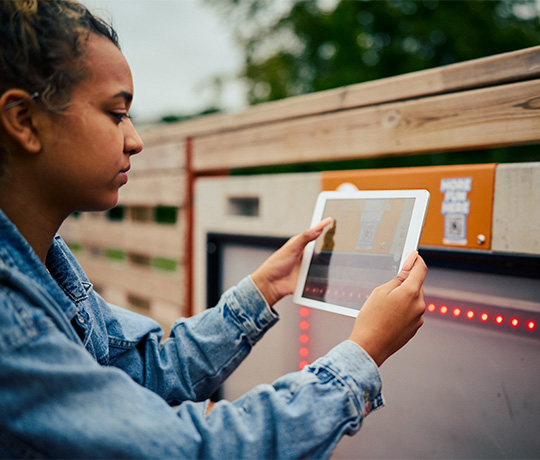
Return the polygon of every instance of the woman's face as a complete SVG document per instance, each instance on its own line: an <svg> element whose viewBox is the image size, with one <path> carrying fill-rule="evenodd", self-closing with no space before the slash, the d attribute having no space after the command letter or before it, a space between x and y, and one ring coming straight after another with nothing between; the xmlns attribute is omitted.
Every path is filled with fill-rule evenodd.
<svg viewBox="0 0 540 460"><path fill-rule="evenodd" d="M130 69L120 50L106 38L90 33L83 59L83 64L87 70L86 78L74 88L70 104L67 110L60 115L44 114L46 118L41 133L42 149L36 158L40 173L37 179L47 201L58 211L67 215L74 211L103 210L116 206L119 188L127 182L127 171L130 166L130 156L141 151L143 144L127 114L130 108L133 95L133 84Z"/></svg>

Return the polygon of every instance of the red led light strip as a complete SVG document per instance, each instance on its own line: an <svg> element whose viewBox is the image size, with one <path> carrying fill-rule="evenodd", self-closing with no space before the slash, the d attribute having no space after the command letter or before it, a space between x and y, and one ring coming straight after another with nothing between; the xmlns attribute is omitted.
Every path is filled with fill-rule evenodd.
<svg viewBox="0 0 540 460"><path fill-rule="evenodd" d="M540 312L520 310L484 304L453 300L426 296L426 314L430 316L439 318L454 322L465 323L495 330L509 332L540 339Z"/></svg>
<svg viewBox="0 0 540 460"><path fill-rule="evenodd" d="M308 330L310 326L308 318L310 312L308 307L301 307L299 310L300 317L302 318L299 323L300 332L299 339L300 346L298 352L300 359L298 364L300 369L302 369L310 363L307 360L310 354L308 346L310 339Z"/></svg>
<svg viewBox="0 0 540 460"><path fill-rule="evenodd" d="M484 304L452 300L434 297L426 297L426 315L458 323L474 325L479 327L512 333L540 339L540 312L534 312L507 308ZM310 354L309 345L310 339L309 330L310 326L309 319L310 310L306 307L300 307L299 312L301 318L299 324L299 347L298 351L299 359L298 365L301 370L309 364L308 359Z"/></svg>

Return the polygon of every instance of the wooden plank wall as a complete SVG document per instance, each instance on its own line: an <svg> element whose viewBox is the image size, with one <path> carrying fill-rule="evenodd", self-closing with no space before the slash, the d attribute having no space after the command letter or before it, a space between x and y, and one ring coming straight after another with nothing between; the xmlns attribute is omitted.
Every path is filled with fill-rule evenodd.
<svg viewBox="0 0 540 460"><path fill-rule="evenodd" d="M189 212L193 189L191 178L245 167L457 151L536 143L540 143L540 46L527 49L438 68L264 104L233 114L217 114L172 125L159 126L141 133L146 146L144 152L134 158L129 184L121 190L120 203L127 209L123 221L112 222L104 216L89 215L67 221L63 233L74 247L81 247L79 257L90 277L112 301L157 317L190 313L190 305L186 305L186 289L190 292L192 267L184 263L192 248L183 238L184 230L190 234L193 216ZM178 218L175 224L157 224L151 218L159 206L178 207ZM177 270L161 273L150 263L156 256L178 262ZM121 263L102 256L111 247L126 254ZM189 168L185 167L186 145L190 145Z"/></svg>
<svg viewBox="0 0 540 460"><path fill-rule="evenodd" d="M184 288L185 281L184 238L186 224L184 211L185 195L185 142L181 141L146 145L143 155L132 157L132 170L129 174L129 183L120 190L119 205L111 213L85 213L77 217L70 217L63 225L61 233L71 247L97 290L110 302L155 318L166 328L179 317L188 313L184 310L186 294Z"/></svg>
<svg viewBox="0 0 540 460"><path fill-rule="evenodd" d="M491 147L535 143L539 141L538 119L540 79L540 46L519 51L331 90L260 105L237 114L215 115L163 128L147 134L149 139L155 136L165 139L193 137L193 169L199 174L215 170L253 166L335 160L487 148Z"/></svg>

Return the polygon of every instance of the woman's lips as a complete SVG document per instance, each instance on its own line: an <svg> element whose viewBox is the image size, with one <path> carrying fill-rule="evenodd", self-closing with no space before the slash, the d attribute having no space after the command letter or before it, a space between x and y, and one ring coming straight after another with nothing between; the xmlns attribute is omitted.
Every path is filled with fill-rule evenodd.
<svg viewBox="0 0 540 460"><path fill-rule="evenodd" d="M128 181L128 176L127 172L129 171L130 167L129 165L128 167L121 170L120 171L118 174L120 176L123 183L124 184L126 184Z"/></svg>

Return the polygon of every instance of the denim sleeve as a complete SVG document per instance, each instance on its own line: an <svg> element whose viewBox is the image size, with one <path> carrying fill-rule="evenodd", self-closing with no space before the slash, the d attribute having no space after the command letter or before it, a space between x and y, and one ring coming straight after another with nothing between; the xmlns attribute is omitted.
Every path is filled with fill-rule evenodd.
<svg viewBox="0 0 540 460"><path fill-rule="evenodd" d="M216 458L220 459L327 458L341 436L353 433L359 428L365 414L367 401L374 400L380 386L376 367L355 344L345 342L307 369L281 378L272 385L260 386L234 402L219 402L206 419L198 404L187 401L175 409L153 392L137 384L123 372L115 368L100 366L90 356L60 333L51 329L42 332L0 357L0 429L0 453L2 457L45 458Z"/></svg>
<svg viewBox="0 0 540 460"><path fill-rule="evenodd" d="M129 374L136 382L157 393L171 404L177 404L186 400L199 401L207 399L236 368L249 353L253 346L279 318L276 312L269 307L251 279L247 277L236 286L224 293L217 306L191 318L181 319L173 324L169 338L161 342L161 332L155 324L151 330L152 322L116 308L113 313L114 321L109 321L109 342L111 357L110 364L120 368Z"/></svg>
<svg viewBox="0 0 540 460"><path fill-rule="evenodd" d="M219 438L227 433L226 442L210 443L202 447L203 458L285 458L289 459L310 458L328 458L343 435L352 435L359 430L366 415L383 405L380 376L376 365L366 352L353 342L347 341L338 345L326 355L301 371L286 375L270 385L260 385L233 403L222 401L217 404L201 429L212 437Z"/></svg>
<svg viewBox="0 0 540 460"><path fill-rule="evenodd" d="M116 367L100 365L85 349L62 333L48 316L13 293L3 292L0 312L0 458L217 458L222 459L327 457L343 434L352 434L358 429L370 405L377 405L380 383L377 367L361 348L351 342L344 342L312 365L302 371L285 376L271 385L260 386L236 401L219 403L207 418L198 403L187 401L174 408L155 392L138 384L127 374ZM241 342L258 338L260 328L244 317L238 320L245 332L232 336L247 336ZM238 297L226 301L231 315L247 315L246 310L236 311ZM230 294L234 297L239 294L233 290ZM197 330L198 323L189 327ZM223 361L235 360L234 356Z"/></svg>

